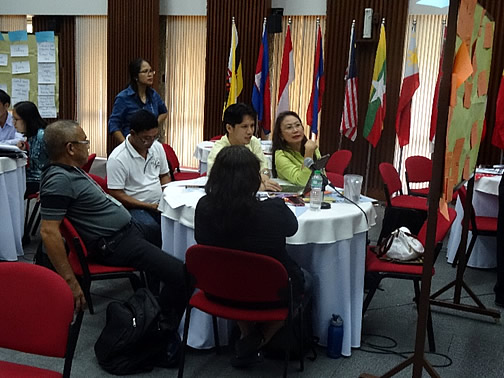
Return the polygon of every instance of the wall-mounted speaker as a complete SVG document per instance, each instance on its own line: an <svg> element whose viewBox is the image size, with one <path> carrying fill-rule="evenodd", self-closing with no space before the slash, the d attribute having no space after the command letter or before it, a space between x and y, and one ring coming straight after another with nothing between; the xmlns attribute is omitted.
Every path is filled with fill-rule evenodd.
<svg viewBox="0 0 504 378"><path fill-rule="evenodd" d="M270 14L267 18L267 29L268 33L281 33L282 31L282 26L283 8L271 8L271 10Z"/></svg>

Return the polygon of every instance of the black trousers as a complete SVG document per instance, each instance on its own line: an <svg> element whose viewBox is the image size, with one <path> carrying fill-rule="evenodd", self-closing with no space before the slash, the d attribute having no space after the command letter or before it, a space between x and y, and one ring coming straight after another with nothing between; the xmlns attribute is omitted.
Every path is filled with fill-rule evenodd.
<svg viewBox="0 0 504 378"><path fill-rule="evenodd" d="M498 215L497 234L497 249L496 253L497 261L497 281L494 289L496 296L496 300L504 304L504 175L501 179L499 186L499 199L498 197L499 205Z"/></svg>
<svg viewBox="0 0 504 378"><path fill-rule="evenodd" d="M142 233L136 224L133 222L117 234L109 238L101 240L98 244L96 259L104 265L121 266L127 266L142 270L148 274L158 278L163 284L159 298L162 315L167 327L173 330L177 329L192 291L189 284L184 263L176 258L164 252L158 247L146 240Z"/></svg>

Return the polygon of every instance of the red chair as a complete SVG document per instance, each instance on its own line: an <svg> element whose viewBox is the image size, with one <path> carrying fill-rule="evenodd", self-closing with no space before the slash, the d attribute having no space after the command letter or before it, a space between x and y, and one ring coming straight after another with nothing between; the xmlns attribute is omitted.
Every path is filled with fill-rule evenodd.
<svg viewBox="0 0 504 378"><path fill-rule="evenodd" d="M403 195L402 186L398 172L392 164L383 162L379 166L379 170L384 183L384 189L387 202L387 206L411 209L427 211L427 202L426 198L408 195ZM393 195L397 193L397 196Z"/></svg>
<svg viewBox="0 0 504 378"><path fill-rule="evenodd" d="M292 319L295 312L301 309L301 304L294 308L291 283L285 268L279 261L271 257L259 254L217 247L200 245L193 245L186 252L186 269L195 279L195 287L201 290L190 298L186 314L178 378L183 376L185 353L185 348L187 341L191 310L195 308L212 315L215 344L219 353L219 341L216 317L253 322L286 321L288 327L292 327ZM289 358L289 347L285 352L284 376L286 376ZM302 348L301 344L300 351L300 372L304 368ZM301 340L303 340L302 329L302 311L299 311L300 319ZM243 305L232 306L237 302Z"/></svg>
<svg viewBox="0 0 504 378"><path fill-rule="evenodd" d="M70 377L72 362L82 320L83 312L79 312L73 322L74 310L74 301L72 291L63 278L56 273L46 268L32 264L16 262L2 262L0 266L0 329L0 347L43 356L65 358L63 374L56 371L10 362L0 361L0 377ZM31 360L25 356L24 360Z"/></svg>
<svg viewBox="0 0 504 378"><path fill-rule="evenodd" d="M429 192L429 185L432 175L432 160L426 157L417 155L408 157L405 162L405 173L408 191L408 195L427 197ZM409 187L411 183L427 183L427 187L413 189Z"/></svg>
<svg viewBox="0 0 504 378"><path fill-rule="evenodd" d="M30 232L32 236L35 235L41 220L40 209L39 192L28 195L24 198L27 200L24 227L23 243L28 243L30 240ZM30 202L35 199L35 203L32 211L30 215Z"/></svg>
<svg viewBox="0 0 504 378"><path fill-rule="evenodd" d="M209 140L212 141L217 141L221 139L223 135L217 135L213 137Z"/></svg>
<svg viewBox="0 0 504 378"><path fill-rule="evenodd" d="M325 168L327 172L331 172L343 175L350 162L352 156L352 152L348 150L340 150L333 153L327 163Z"/></svg>
<svg viewBox="0 0 504 378"><path fill-rule="evenodd" d="M100 176L94 174L88 173L89 176L103 189L105 193L109 193L109 191L107 185L107 181L106 177L104 178L103 178Z"/></svg>
<svg viewBox="0 0 504 378"><path fill-rule="evenodd" d="M68 258L70 264L80 284L85 296L91 314L94 314L94 308L92 302L90 290L91 282L97 280L124 278L128 278L134 290L144 285L145 280L143 273L132 267L118 267L102 265L90 258L87 249L79 235L69 220L65 217L60 226L60 231L66 242L69 251ZM139 272L140 278L135 274L135 272Z"/></svg>
<svg viewBox="0 0 504 378"><path fill-rule="evenodd" d="M341 174L336 173L332 172L326 172L326 175L330 182L331 183L335 186L339 188L343 188L344 186L344 176Z"/></svg>
<svg viewBox="0 0 504 378"><path fill-rule="evenodd" d="M200 174L196 172L181 172L180 168L180 164L177 156L175 152L171 146L167 144L163 143L163 147L165 151L168 162L170 168L170 172L172 181L176 181L194 179L200 177Z"/></svg>
<svg viewBox="0 0 504 378"><path fill-rule="evenodd" d="M94 161L96 157L96 153L94 153L90 155L89 154L87 163L86 163L80 168L83 169L88 174Z"/></svg>
<svg viewBox="0 0 504 378"><path fill-rule="evenodd" d="M368 279L370 286L368 293L363 304L363 314L365 313L371 301L377 290L382 279L387 278L392 278L413 281L415 293L415 302L417 302L420 295L420 284L422 277L423 269L422 265L389 262L389 261L379 259L373 251L373 247L368 246L366 257L366 274L371 273L374 279ZM441 249L443 241L456 217L456 213L454 209L448 208L449 220L447 220L438 212L435 242L436 246L434 259L434 263ZM427 327L428 339L431 353L435 351L435 345L430 306L429 307L428 322ZM420 242L425 245L427 226L427 221L425 221L418 235ZM435 274L434 267L431 275Z"/></svg>

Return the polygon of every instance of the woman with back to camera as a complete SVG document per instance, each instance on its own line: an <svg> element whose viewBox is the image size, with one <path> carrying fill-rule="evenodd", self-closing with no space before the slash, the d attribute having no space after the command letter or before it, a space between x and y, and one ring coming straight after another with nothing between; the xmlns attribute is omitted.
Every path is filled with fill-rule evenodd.
<svg viewBox="0 0 504 378"><path fill-rule="evenodd" d="M12 113L14 121L14 125L18 132L23 134L27 138L27 142L21 141L17 143L19 148L28 152L28 165L26 169L26 188L25 197L31 194L37 193L39 190L41 174L44 167L48 164L49 160L44 137L44 131L47 124L41 117L39 111L34 103L27 101L17 102Z"/></svg>
<svg viewBox="0 0 504 378"><path fill-rule="evenodd" d="M116 97L110 118L108 124L109 131L118 143L122 143L130 130L130 119L133 114L141 109L147 110L155 115L158 121L158 125L161 125L167 117L167 109L165 104L159 94L152 88L155 72L148 61L142 58L138 58L129 63L129 69L130 81L128 87L119 93Z"/></svg>
<svg viewBox="0 0 504 378"><path fill-rule="evenodd" d="M305 281L310 282L309 274L301 269L286 251L286 237L294 235L298 228L297 220L293 212L287 207L282 199L278 198L259 201L256 196L261 180L259 169L259 161L255 155L245 147L236 145L223 148L217 156L205 188L206 194L197 204L195 215L195 239L200 244L236 249L270 256L278 260L285 266L293 285L294 301L299 300L303 293L309 290L305 285ZM261 359L259 351L283 325L283 322L254 323L239 321L238 323L241 333L241 338L235 345L235 355L231 361L233 366L243 366L257 362Z"/></svg>
<svg viewBox="0 0 504 378"><path fill-rule="evenodd" d="M320 152L315 142L306 138L304 131L304 127L298 114L292 111L286 111L279 114L276 120L272 138L273 160L273 171L275 175L296 185L305 186L311 174L311 170L304 165L304 159L309 158L315 161L321 157Z"/></svg>

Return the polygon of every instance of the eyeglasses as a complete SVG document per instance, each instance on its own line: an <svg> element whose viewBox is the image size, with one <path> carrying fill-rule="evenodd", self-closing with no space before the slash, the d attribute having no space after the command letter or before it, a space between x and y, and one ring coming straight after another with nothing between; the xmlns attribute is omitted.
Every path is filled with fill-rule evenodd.
<svg viewBox="0 0 504 378"><path fill-rule="evenodd" d="M79 141L69 141L64 144L66 144L70 143L73 144L81 144L89 146L90 142L90 140L83 140Z"/></svg>
<svg viewBox="0 0 504 378"><path fill-rule="evenodd" d="M149 75L150 74L155 75L156 71L155 71L151 69L147 70L143 70L138 72L141 74L145 74Z"/></svg>
<svg viewBox="0 0 504 378"><path fill-rule="evenodd" d="M284 131L290 132L294 132L294 130L300 128L304 128L304 126L300 123L299 122L294 124L289 124L284 127L283 130Z"/></svg>
<svg viewBox="0 0 504 378"><path fill-rule="evenodd" d="M142 137L137 134L137 138L145 145L151 144L159 139L159 135L153 136L146 136Z"/></svg>

